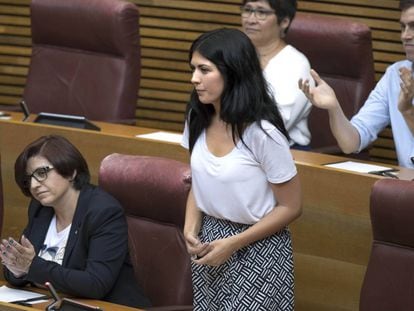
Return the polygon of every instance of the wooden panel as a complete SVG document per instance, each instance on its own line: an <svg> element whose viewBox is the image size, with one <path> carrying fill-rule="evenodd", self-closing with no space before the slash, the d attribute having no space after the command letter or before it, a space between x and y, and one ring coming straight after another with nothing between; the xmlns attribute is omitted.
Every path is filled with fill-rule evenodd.
<svg viewBox="0 0 414 311"><path fill-rule="evenodd" d="M183 120L186 103L191 89L188 62L188 50L192 41L201 33L219 27L240 27L239 8L242 0L216 0L206 1L184 0L132 0L140 9L140 26L142 53L142 78L136 112L138 119L137 124L168 129L174 128L181 132L182 128L171 121L177 119L180 112ZM323 0L313 1L298 1L299 11L326 15L339 16L368 24L372 30L376 79L380 78L389 64L404 58L404 54L400 42L400 34L398 0ZM0 104L16 104L22 93L29 63L31 49L29 0L0 0Z"/></svg>
<svg viewBox="0 0 414 311"><path fill-rule="evenodd" d="M16 109L17 105L20 101L21 97L17 97L2 95L0 95L0 100L1 104L0 105L2 108L9 107L11 108L9 109Z"/></svg>
<svg viewBox="0 0 414 311"><path fill-rule="evenodd" d="M1 75L0 73L0 85L24 85L27 78L19 76Z"/></svg>

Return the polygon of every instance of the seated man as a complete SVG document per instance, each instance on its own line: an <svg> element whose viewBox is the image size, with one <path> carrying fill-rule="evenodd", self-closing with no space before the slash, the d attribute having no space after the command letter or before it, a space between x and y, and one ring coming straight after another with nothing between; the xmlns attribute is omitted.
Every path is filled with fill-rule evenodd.
<svg viewBox="0 0 414 311"><path fill-rule="evenodd" d="M379 132L391 123L398 158L399 166L414 168L414 109L413 105L414 89L413 67L414 55L414 0L400 0L401 20L401 38L406 54L406 60L397 62L388 67L384 75L378 83L361 109L350 121L346 118L332 88L314 71L310 71L317 86L311 87L308 80L299 79L299 86L314 106L328 110L331 129L340 147L344 153L358 152L365 148L376 139Z"/></svg>

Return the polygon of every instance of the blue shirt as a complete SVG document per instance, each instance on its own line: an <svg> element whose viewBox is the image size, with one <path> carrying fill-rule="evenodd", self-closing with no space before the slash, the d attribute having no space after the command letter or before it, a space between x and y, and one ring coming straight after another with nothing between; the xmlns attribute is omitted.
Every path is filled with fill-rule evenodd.
<svg viewBox="0 0 414 311"><path fill-rule="evenodd" d="M414 137L406 123L402 115L398 109L398 99L400 91L400 85L399 68L404 67L411 68L412 64L409 60L403 60L395 63L388 67L385 73L369 96L366 102L357 114L351 119L351 123L359 131L360 141L359 152L366 147L377 138L378 133L391 124L399 165L405 167L414 168L414 165L411 160L414 155Z"/></svg>

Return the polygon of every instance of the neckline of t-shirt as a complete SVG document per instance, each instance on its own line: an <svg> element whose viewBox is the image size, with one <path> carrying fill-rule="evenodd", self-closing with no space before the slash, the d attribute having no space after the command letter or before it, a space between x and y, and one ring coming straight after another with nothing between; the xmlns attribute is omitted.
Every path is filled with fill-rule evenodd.
<svg viewBox="0 0 414 311"><path fill-rule="evenodd" d="M203 147L208 154L213 158L219 160L223 160L231 156L236 150L240 148L241 140L238 141L236 145L236 146L233 147L231 151L230 151L226 154L222 156L218 156L211 152L209 148L208 147L206 137L206 132L204 129L202 136L203 134Z"/></svg>
<svg viewBox="0 0 414 311"><path fill-rule="evenodd" d="M54 215L51 221L51 224L54 232L53 233L58 237L60 237L66 234L70 229L72 224L70 224L63 229L59 231L57 229L57 222L56 215Z"/></svg>

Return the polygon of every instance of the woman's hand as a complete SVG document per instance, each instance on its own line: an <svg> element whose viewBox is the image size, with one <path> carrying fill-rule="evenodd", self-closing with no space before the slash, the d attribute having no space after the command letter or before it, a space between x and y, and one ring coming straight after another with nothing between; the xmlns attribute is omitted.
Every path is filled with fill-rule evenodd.
<svg viewBox="0 0 414 311"><path fill-rule="evenodd" d="M208 253L207 251L202 257L194 260L195 264L214 266L218 266L223 264L231 257L234 252L238 250L235 241L235 236L223 239L216 240L209 243Z"/></svg>
<svg viewBox="0 0 414 311"><path fill-rule="evenodd" d="M311 87L307 78L306 80L300 79L298 82L298 86L313 105L319 108L326 109L330 109L338 106L339 105L334 91L325 81L321 79L317 72L311 69L311 75L315 82L316 87Z"/></svg>
<svg viewBox="0 0 414 311"><path fill-rule="evenodd" d="M2 264L6 266L8 270L12 272L15 277L20 277L28 273L30 267L34 257L35 257L35 251L33 246L29 240L23 235L21 239L21 244L16 241L12 238L10 238L7 240L3 239L0 245Z"/></svg>
<svg viewBox="0 0 414 311"><path fill-rule="evenodd" d="M186 242L187 250L190 255L192 260L202 257L207 253L208 253L211 248L209 243L201 243L201 242L198 238L191 234L186 234L185 237Z"/></svg>

